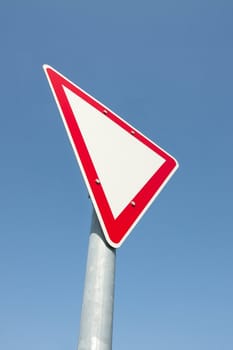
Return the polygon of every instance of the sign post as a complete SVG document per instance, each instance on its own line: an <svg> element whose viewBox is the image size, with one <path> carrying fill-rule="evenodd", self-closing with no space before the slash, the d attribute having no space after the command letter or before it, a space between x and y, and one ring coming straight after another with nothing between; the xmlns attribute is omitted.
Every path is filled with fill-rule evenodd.
<svg viewBox="0 0 233 350"><path fill-rule="evenodd" d="M179 164L172 156L112 111L54 69L44 64L44 69L81 171L94 207L89 244L80 331L78 350L111 350L112 342L113 306L114 299L115 251L123 242L177 169Z"/></svg>
<svg viewBox="0 0 233 350"><path fill-rule="evenodd" d="M80 326L80 330L78 350L112 350L112 332L113 318L114 296L115 264L115 260L116 252L115 248L110 247L105 238L94 209L93 210L92 220L89 243L84 291L82 308Z"/></svg>

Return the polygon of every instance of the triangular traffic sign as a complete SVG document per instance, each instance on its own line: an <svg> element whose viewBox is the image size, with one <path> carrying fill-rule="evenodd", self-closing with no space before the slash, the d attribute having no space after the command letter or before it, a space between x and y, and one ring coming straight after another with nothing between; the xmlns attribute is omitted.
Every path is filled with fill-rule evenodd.
<svg viewBox="0 0 233 350"><path fill-rule="evenodd" d="M93 203L107 241L112 247L119 247L172 175L178 167L177 161L161 148L155 144L101 103L92 97L51 67L44 65L44 69L64 123L67 132Z"/></svg>

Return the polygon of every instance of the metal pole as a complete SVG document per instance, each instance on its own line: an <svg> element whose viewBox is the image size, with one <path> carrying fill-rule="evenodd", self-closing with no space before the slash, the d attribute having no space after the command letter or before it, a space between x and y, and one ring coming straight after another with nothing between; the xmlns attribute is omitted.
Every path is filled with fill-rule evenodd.
<svg viewBox="0 0 233 350"><path fill-rule="evenodd" d="M78 350L112 350L112 333L113 315L114 293L115 267L115 259L116 253L114 248L110 247L106 241L94 209L93 212L89 244L87 262L85 283L80 325L80 330Z"/></svg>

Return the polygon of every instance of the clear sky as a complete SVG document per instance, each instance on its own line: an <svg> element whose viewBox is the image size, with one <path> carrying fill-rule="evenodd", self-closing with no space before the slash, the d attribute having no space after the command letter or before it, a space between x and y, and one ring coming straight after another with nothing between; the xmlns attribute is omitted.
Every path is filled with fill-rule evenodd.
<svg viewBox="0 0 233 350"><path fill-rule="evenodd" d="M232 131L233 93L233 2L229 0L125 1L63 1L59 0L17 1L4 0L0 6L1 71L0 188L0 348L6 350L59 350L76 349L77 344L88 238L92 207L78 167L42 68L43 63L51 65L109 107L177 158L180 168L123 245L117 252L117 263L113 349L208 350L233 350L233 215L232 211L233 175L232 155L233 143Z"/></svg>

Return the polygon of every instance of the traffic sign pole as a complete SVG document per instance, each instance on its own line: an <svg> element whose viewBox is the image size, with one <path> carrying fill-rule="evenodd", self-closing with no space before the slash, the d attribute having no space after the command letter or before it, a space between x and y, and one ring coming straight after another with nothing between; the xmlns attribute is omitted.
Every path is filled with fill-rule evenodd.
<svg viewBox="0 0 233 350"><path fill-rule="evenodd" d="M116 252L115 248L110 247L106 240L94 209L93 212L89 243L84 291L82 308L80 326L80 330L78 350L112 350L112 335L113 317L114 295L115 267L115 262Z"/></svg>
<svg viewBox="0 0 233 350"><path fill-rule="evenodd" d="M104 105L48 65L44 65L44 69L81 171L94 207L89 244L86 273L80 328L80 334L78 350L111 350L112 344L113 305L114 301L114 285L116 248L120 246L166 184L178 167L178 162L168 153L133 127Z"/></svg>

